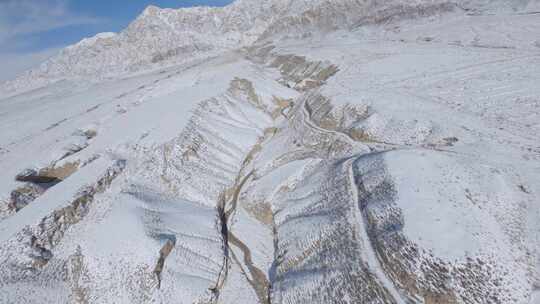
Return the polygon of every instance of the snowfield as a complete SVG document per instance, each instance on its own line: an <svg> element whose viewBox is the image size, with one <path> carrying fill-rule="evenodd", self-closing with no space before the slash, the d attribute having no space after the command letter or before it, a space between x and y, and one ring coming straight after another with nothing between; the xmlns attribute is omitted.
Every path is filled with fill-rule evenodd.
<svg viewBox="0 0 540 304"><path fill-rule="evenodd" d="M119 33L104 33L69 47L43 64L0 87L0 303L422 303L429 304L540 303L540 4L536 1L355 1L239 0L224 8L162 9L150 6L127 29Z"/></svg>

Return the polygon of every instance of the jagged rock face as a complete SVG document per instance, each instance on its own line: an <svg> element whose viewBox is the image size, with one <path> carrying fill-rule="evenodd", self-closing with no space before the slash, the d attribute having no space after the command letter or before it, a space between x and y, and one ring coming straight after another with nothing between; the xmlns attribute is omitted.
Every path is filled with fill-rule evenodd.
<svg viewBox="0 0 540 304"><path fill-rule="evenodd" d="M13 211L17 212L26 206L31 202L41 195L46 189L33 183L29 183L24 186L20 187L16 189L11 192L10 199L9 208Z"/></svg>

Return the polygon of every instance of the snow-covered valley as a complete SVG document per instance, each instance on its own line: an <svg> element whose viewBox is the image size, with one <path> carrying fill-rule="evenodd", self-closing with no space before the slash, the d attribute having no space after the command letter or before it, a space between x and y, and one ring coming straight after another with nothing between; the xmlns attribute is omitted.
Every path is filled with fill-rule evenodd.
<svg viewBox="0 0 540 304"><path fill-rule="evenodd" d="M537 1L391 1L315 0L238 0L225 8L161 9L151 6L123 32L86 39L0 88L0 303L497 303L540 304L540 6Z"/></svg>

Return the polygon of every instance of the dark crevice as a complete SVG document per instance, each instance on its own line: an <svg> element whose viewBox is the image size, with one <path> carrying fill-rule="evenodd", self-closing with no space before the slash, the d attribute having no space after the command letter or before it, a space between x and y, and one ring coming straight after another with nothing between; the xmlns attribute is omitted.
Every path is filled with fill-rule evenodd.
<svg viewBox="0 0 540 304"><path fill-rule="evenodd" d="M251 252L247 245L235 236L231 231L229 225L229 220L235 213L240 193L244 185L254 173L253 170L239 181L237 181L234 191L228 201L224 192L220 197L217 209L220 231L223 240L224 260L223 265L217 280L216 285L209 289L214 295L216 303L219 296L219 294L227 278L229 266L232 261L236 263L245 277L249 285L251 285L261 304L270 304L270 285L265 272L256 267L253 262ZM232 245L242 251L243 259L243 263L238 259L230 246ZM246 271L242 265L246 265ZM226 210L227 206L230 209Z"/></svg>
<svg viewBox="0 0 540 304"><path fill-rule="evenodd" d="M269 280L268 285L268 302L271 303L272 298L273 286L273 282L276 280L278 267L282 264L286 251L280 253L279 248L279 239L277 225L276 225L274 217L272 217L272 230L273 238L274 258L271 266L269 270L268 277Z"/></svg>
<svg viewBox="0 0 540 304"><path fill-rule="evenodd" d="M165 262L167 258L174 248L176 244L176 238L173 237L172 239L168 239L160 250L159 255L160 253L160 255L157 262L153 272L156 276L158 281L158 287L156 288L160 289L162 280L162 273L164 268Z"/></svg>
<svg viewBox="0 0 540 304"><path fill-rule="evenodd" d="M30 244L32 251L30 255L33 261L32 265L33 269L37 269L42 267L44 266L52 259L53 255L51 251L43 246L38 240L36 236L31 236L30 243Z"/></svg>
<svg viewBox="0 0 540 304"><path fill-rule="evenodd" d="M69 120L66 118L64 119L63 119L55 123L54 123L45 129L45 131L48 131L55 128L59 126L63 123L64 123Z"/></svg>
<svg viewBox="0 0 540 304"><path fill-rule="evenodd" d="M218 217L218 224L220 228L220 233L222 237L223 245L223 259L222 268L220 271L215 285L208 289L213 293L216 303L220 292L228 275L229 262L230 256L229 257L228 230L228 224L227 215L225 211L226 199L224 194L221 194L219 200L217 209Z"/></svg>

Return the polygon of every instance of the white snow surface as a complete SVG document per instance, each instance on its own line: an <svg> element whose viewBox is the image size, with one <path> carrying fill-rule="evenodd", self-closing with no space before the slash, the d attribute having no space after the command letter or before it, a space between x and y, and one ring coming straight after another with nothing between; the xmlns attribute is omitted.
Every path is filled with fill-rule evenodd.
<svg viewBox="0 0 540 304"><path fill-rule="evenodd" d="M122 32L97 34L65 49L45 63L0 87L0 290L0 303L448 303L488 303L491 295L501 303L539 304L540 268L540 20L538 1L442 1L264 0L238 0L225 8L147 9ZM29 185L15 179L18 174L31 169L75 168L20 210L13 210L13 194ZM299 57L318 69L323 61L336 65L338 72L308 91L292 89L286 73L298 73L307 84ZM126 168L92 197L79 219L68 218L81 189L95 184L118 161L125 161ZM247 47L262 48L271 46L272 59L294 55L293 69L281 68L271 60L246 55ZM405 245L414 247L417 254L411 262L402 256ZM432 275L430 262L449 270ZM226 236L221 211L228 215ZM365 109L355 120L351 109ZM404 275L415 288L400 281ZM443 272L444 283L434 281Z"/></svg>

